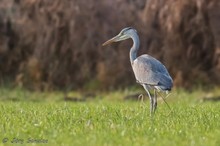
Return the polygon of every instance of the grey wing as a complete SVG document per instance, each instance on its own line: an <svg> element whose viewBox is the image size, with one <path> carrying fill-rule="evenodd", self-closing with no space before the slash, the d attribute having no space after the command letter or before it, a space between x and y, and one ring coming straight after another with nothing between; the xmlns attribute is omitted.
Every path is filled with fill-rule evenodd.
<svg viewBox="0 0 220 146"><path fill-rule="evenodd" d="M172 87L173 83L172 79L169 74L167 70L163 64L161 62L154 58L148 55L142 55L135 59L132 65L133 70L137 81L141 83L142 84L146 84L154 86L159 86L161 89L166 90L170 90Z"/></svg>

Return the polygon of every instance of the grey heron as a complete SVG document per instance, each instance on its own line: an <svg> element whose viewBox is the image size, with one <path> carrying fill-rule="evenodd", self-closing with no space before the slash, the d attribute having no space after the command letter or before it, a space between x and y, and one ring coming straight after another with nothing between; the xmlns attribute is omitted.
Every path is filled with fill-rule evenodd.
<svg viewBox="0 0 220 146"><path fill-rule="evenodd" d="M128 27L123 29L120 33L111 39L102 44L104 46L113 42L116 42L125 40L131 38L133 41L133 45L131 49L130 50L130 60L133 71L137 82L142 85L150 99L150 113L151 115L156 112L157 104L157 92L164 91L170 91L173 85L173 81L166 68L162 63L153 57L147 54L144 54L138 57L137 58L137 54L140 44L139 37L136 30L132 27ZM154 96L152 97L149 91L150 89L154 90Z"/></svg>

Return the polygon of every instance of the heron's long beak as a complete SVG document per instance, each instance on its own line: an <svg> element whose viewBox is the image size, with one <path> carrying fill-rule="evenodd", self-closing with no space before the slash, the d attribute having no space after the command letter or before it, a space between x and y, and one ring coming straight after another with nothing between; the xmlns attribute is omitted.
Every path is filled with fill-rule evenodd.
<svg viewBox="0 0 220 146"><path fill-rule="evenodd" d="M111 43L119 41L121 35L118 35L110 39L109 40L102 44L102 46L104 46Z"/></svg>

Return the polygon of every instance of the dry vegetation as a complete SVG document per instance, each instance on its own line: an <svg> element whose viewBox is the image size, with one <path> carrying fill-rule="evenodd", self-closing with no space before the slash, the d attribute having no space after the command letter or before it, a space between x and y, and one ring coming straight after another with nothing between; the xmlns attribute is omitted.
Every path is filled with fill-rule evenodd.
<svg viewBox="0 0 220 146"><path fill-rule="evenodd" d="M114 45L107 48L102 48L101 43L119 32L123 27L132 26L138 30L141 38L141 49L140 53L149 53L162 61L167 66L175 80L175 85L188 87L192 83L207 83L219 80L218 71L220 65L218 49L219 34L215 31L219 25L218 19L220 15L217 11L220 7L215 1L195 0L169 0L165 1L157 0L139 0L135 1L131 0L120 0L116 1L100 0L75 0L71 1L67 0L1 0L0 5L0 80L8 78L17 84L34 89L45 89L57 87L62 88L67 86L70 88L79 88L91 83L103 88L115 87L135 84L128 57L129 47L132 44L127 42Z"/></svg>

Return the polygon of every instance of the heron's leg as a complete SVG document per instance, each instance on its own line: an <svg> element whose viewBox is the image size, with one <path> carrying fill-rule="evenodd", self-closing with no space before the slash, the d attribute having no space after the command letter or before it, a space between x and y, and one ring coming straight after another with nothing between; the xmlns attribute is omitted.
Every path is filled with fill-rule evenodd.
<svg viewBox="0 0 220 146"><path fill-rule="evenodd" d="M150 114L152 117L153 109L153 99L150 94L148 90L146 85L143 85L143 86L149 97L150 101Z"/></svg>
<svg viewBox="0 0 220 146"><path fill-rule="evenodd" d="M154 110L153 111L155 114L157 107L157 93L155 88L154 91L154 98L153 105L154 109L153 107Z"/></svg>

